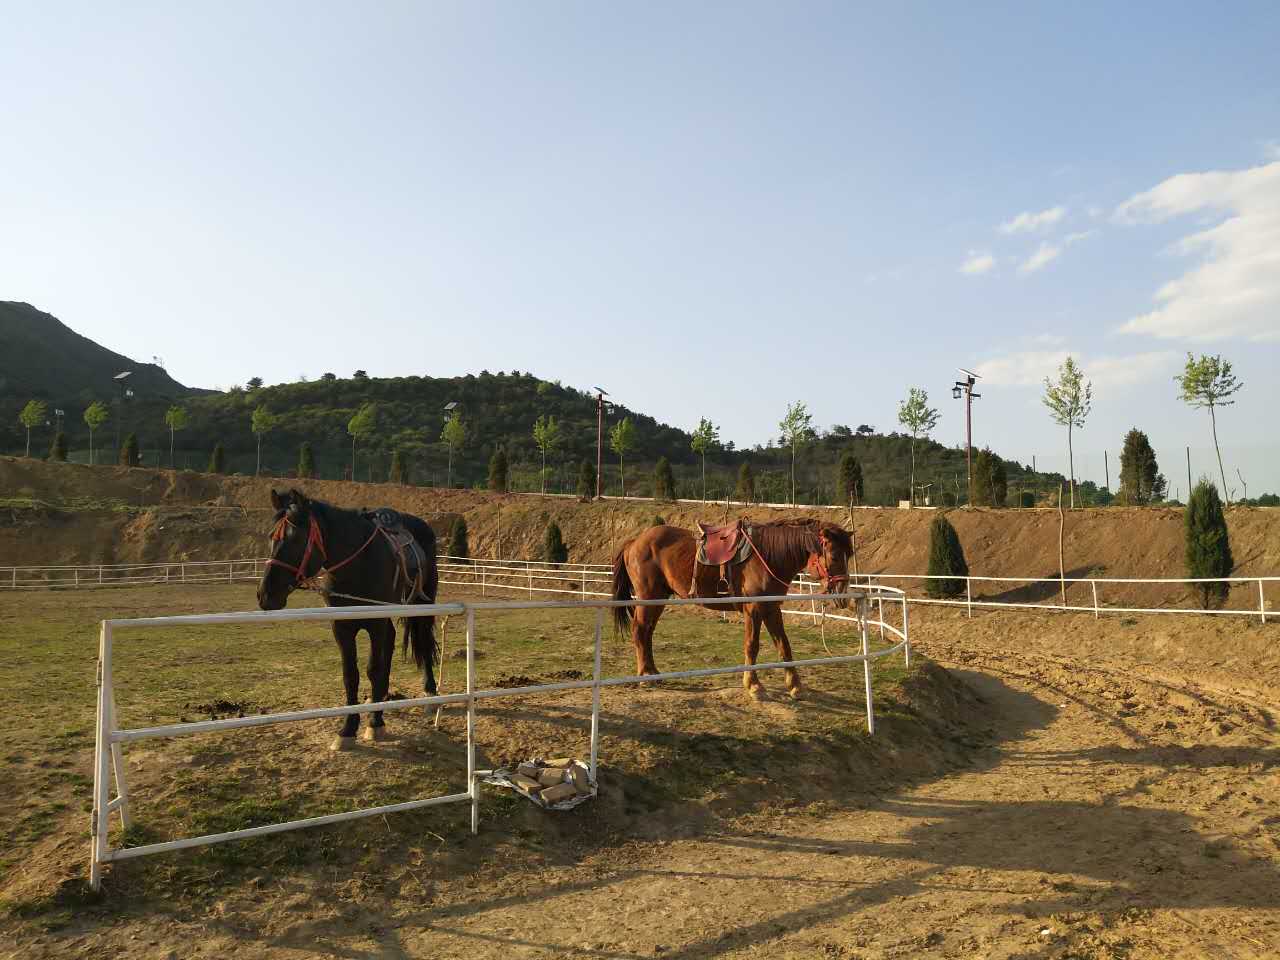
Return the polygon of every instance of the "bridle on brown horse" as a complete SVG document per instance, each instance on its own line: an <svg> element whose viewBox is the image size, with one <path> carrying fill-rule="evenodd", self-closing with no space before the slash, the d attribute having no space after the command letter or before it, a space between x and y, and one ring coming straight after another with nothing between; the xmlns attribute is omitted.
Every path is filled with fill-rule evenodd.
<svg viewBox="0 0 1280 960"><path fill-rule="evenodd" d="M313 514L308 514L309 524L306 546L299 564L295 566L273 557L267 560L267 564L281 567L294 573L295 577L292 587L305 589L311 587L322 572L326 571L332 574L353 561L367 549L381 532L381 528L375 525L374 531L364 543L347 558L334 565L329 565L322 529ZM296 526L286 515L281 516L272 531L270 537L273 542L283 541L287 534L287 528ZM311 556L317 550L321 560L315 571L309 575L306 571Z"/></svg>
<svg viewBox="0 0 1280 960"><path fill-rule="evenodd" d="M848 590L849 577L848 573L838 576L832 576L823 558L827 547L831 543L825 532L821 530L817 533L818 549L814 554L811 564L823 582L827 593L839 593ZM843 590L836 588L842 586Z"/></svg>

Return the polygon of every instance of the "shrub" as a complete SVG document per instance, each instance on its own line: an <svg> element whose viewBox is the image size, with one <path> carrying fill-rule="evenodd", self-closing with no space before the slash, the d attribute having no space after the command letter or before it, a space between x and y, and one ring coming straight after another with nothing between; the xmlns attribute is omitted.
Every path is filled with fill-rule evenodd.
<svg viewBox="0 0 1280 960"><path fill-rule="evenodd" d="M745 502L755 502L755 479L750 463L744 462L740 468L735 495L736 499Z"/></svg>
<svg viewBox="0 0 1280 960"><path fill-rule="evenodd" d="M861 504L863 500L863 478L861 466L859 462L852 452L847 452L842 456L839 466L839 482L841 498L841 502L846 503L851 502Z"/></svg>
<svg viewBox="0 0 1280 960"><path fill-rule="evenodd" d="M666 457L662 456L657 461L654 474L654 499L669 501L675 498L675 481L670 463Z"/></svg>
<svg viewBox="0 0 1280 960"><path fill-rule="evenodd" d="M299 458L297 468L297 476L300 478L315 478L316 471L313 452L310 442L303 442L300 447L299 452Z"/></svg>
<svg viewBox="0 0 1280 960"><path fill-rule="evenodd" d="M130 433L127 436L120 450L119 461L121 465L132 467L140 466L140 456L138 440L135 433Z"/></svg>
<svg viewBox="0 0 1280 960"><path fill-rule="evenodd" d="M561 564L568 562L568 549L563 540L562 531L556 522L552 520L547 525L544 536L543 550L544 560L550 563Z"/></svg>
<svg viewBox="0 0 1280 960"><path fill-rule="evenodd" d="M660 515L655 515L652 519L651 526L661 526L666 525L665 519Z"/></svg>
<svg viewBox="0 0 1280 960"><path fill-rule="evenodd" d="M469 552L468 531L465 517L458 516L451 529L447 555L454 557L466 559L470 556Z"/></svg>
<svg viewBox="0 0 1280 960"><path fill-rule="evenodd" d="M67 461L67 440L65 432L59 430L55 435L50 449L49 458L50 461L63 462Z"/></svg>
<svg viewBox="0 0 1280 960"><path fill-rule="evenodd" d="M578 495L585 500L589 500L595 497L596 477L596 471L588 460L583 460L580 465L578 480Z"/></svg>
<svg viewBox="0 0 1280 960"><path fill-rule="evenodd" d="M392 454L388 475L388 482L398 484L404 484L408 482L408 471L407 466L399 450L394 450Z"/></svg>
<svg viewBox="0 0 1280 960"><path fill-rule="evenodd" d="M1234 565L1222 503L1215 485L1206 479L1201 479L1192 493L1184 513L1185 521L1187 577L1192 578L1213 578L1230 576ZM1220 605L1227 599L1230 584L1223 582L1197 584L1204 609Z"/></svg>
<svg viewBox="0 0 1280 960"><path fill-rule="evenodd" d="M491 491L501 493L509 492L509 466L507 456L503 447L499 446L495 451L489 463L488 480L488 486Z"/></svg>
<svg viewBox="0 0 1280 960"><path fill-rule="evenodd" d="M961 543L955 529L942 512L935 515L930 528L930 543L928 573L931 578L927 581L926 590L929 596L937 598L955 597L965 594L965 579L969 572Z"/></svg>
<svg viewBox="0 0 1280 960"><path fill-rule="evenodd" d="M220 442L213 448L208 466L208 473L221 474L225 473L225 457L224 448Z"/></svg>

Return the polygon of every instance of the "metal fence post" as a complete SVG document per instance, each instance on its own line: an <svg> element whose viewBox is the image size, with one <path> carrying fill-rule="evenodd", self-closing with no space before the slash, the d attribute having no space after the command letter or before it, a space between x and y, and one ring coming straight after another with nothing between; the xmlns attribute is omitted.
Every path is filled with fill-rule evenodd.
<svg viewBox="0 0 1280 960"><path fill-rule="evenodd" d="M1095 620L1099 620L1099 610L1097 590L1096 580L1091 580L1090 582L1092 587L1093 603L1095 616Z"/></svg>
<svg viewBox="0 0 1280 960"><path fill-rule="evenodd" d="M903 631L904 643L904 666L909 669L911 664L911 650L908 620L908 605L906 597L904 592L901 598Z"/></svg>
<svg viewBox="0 0 1280 960"><path fill-rule="evenodd" d="M966 596L967 614L969 618L972 618L972 607L971 584L971 579L966 575Z"/></svg>
<svg viewBox="0 0 1280 960"><path fill-rule="evenodd" d="M859 614L862 650L863 659L867 727L869 735L874 735L875 728L871 668L869 656L869 639L867 625L867 611L868 605L865 597L859 599Z"/></svg>
<svg viewBox="0 0 1280 960"><path fill-rule="evenodd" d="M98 694L94 774L94 790L92 828L92 854L90 876L90 886L96 891L101 889L102 865L106 859L108 847L107 838L109 822L109 789L110 777L109 758L110 754L109 705L108 692L111 683L110 662L111 631L109 625L104 621L101 627L97 676Z"/></svg>
<svg viewBox="0 0 1280 960"><path fill-rule="evenodd" d="M475 611L468 606L466 626L466 691L468 695L466 727L467 745L467 773L468 789L471 799L471 831L473 835L478 833L479 805L479 795L478 780L475 773L475 727L476 705L474 691Z"/></svg>
<svg viewBox="0 0 1280 960"><path fill-rule="evenodd" d="M1265 626L1266 620L1265 600L1264 597L1263 582L1261 578L1258 579L1259 605L1259 610L1261 621Z"/></svg>
<svg viewBox="0 0 1280 960"><path fill-rule="evenodd" d="M601 689L599 685L601 678L602 644L603 623L605 608L598 606L594 631L594 657L592 699L592 709L590 743L590 755L589 774L592 785L597 783L599 733L599 724Z"/></svg>

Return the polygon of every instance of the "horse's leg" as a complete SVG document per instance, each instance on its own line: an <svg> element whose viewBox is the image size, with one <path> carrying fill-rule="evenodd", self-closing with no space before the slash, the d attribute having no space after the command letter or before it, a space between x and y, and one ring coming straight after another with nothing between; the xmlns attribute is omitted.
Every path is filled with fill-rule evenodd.
<svg viewBox="0 0 1280 960"><path fill-rule="evenodd" d="M388 620L372 621L368 629L371 638L369 658L366 669L371 685L373 702L384 702L388 693L391 663L395 639L395 629L393 623ZM367 739L374 740L384 739L386 734L384 717L382 711L377 711L371 714L367 730Z"/></svg>
<svg viewBox="0 0 1280 960"><path fill-rule="evenodd" d="M756 604L747 604L743 606L745 630L744 639L744 660L747 665L755 665L759 650L759 639L761 623L759 608ZM757 700L764 699L764 690L755 672L749 671L743 674L743 685L748 695Z"/></svg>
<svg viewBox="0 0 1280 960"><path fill-rule="evenodd" d="M356 637L359 628L350 621L333 621L332 630L341 655L347 706L359 703L360 674L356 653ZM345 750L351 748L359 726L359 715L353 713L345 716L337 738L332 745L333 750Z"/></svg>
<svg viewBox="0 0 1280 960"><path fill-rule="evenodd" d="M652 648L652 639L655 627L665 608L660 606L642 606L634 608L635 613L632 625L632 638L635 649L637 675L654 675L659 672L654 662Z"/></svg>
<svg viewBox="0 0 1280 960"><path fill-rule="evenodd" d="M774 641L781 659L785 662L793 660L792 650L785 630L783 617L780 604L765 604L764 623ZM800 699L802 692L801 682L797 671L793 668L784 668L789 695L794 699Z"/></svg>

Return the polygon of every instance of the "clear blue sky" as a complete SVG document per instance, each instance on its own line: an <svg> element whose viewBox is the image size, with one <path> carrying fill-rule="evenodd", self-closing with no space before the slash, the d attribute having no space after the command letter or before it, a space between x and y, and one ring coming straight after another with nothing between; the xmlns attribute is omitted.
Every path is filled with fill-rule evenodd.
<svg viewBox="0 0 1280 960"><path fill-rule="evenodd" d="M1247 386L1219 422L1229 473L1240 467L1252 493L1280 489L1280 452L1271 418L1280 404L1280 4L769 4L215 4L0 4L0 298L30 301L100 342L140 359L158 355L183 383L224 387L258 375L271 382L364 368L376 376L520 369L582 387L600 383L630 405L687 428L708 415L739 446L768 439L790 400L804 399L819 425L868 423L889 430L908 385L923 385L944 414L934 435L947 444L963 440L963 411L948 393L957 365L986 373L974 439L1009 457L1064 469L1065 437L1040 407L1038 382L1069 351L1094 379L1095 408L1077 443L1078 470L1097 480L1130 425L1148 430L1172 485L1186 487L1181 448L1190 443L1197 474L1212 466L1208 416L1181 408L1171 379L1186 349L1226 354ZM730 375L715 387L697 381L703 357L717 356Z"/></svg>

